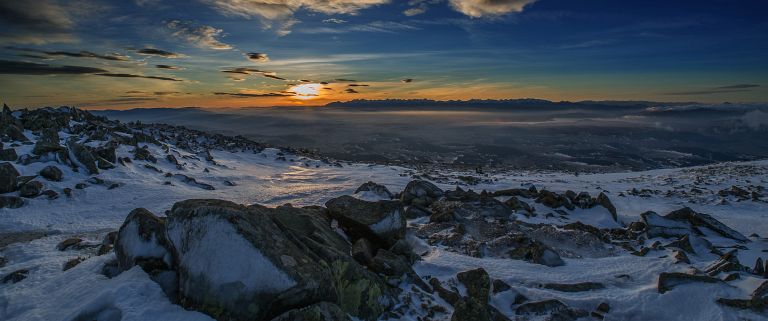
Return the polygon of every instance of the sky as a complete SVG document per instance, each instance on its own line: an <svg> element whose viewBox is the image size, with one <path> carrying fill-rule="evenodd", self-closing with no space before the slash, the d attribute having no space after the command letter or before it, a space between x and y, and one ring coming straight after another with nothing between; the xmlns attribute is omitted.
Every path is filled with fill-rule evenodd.
<svg viewBox="0 0 768 321"><path fill-rule="evenodd" d="M407 0L120 0L29 0L0 2L0 101L16 107L72 105L85 108L307 106L357 99L499 99L536 98L552 100L631 100L721 102L768 102L768 0L681 0L677 1L635 0Z"/></svg>

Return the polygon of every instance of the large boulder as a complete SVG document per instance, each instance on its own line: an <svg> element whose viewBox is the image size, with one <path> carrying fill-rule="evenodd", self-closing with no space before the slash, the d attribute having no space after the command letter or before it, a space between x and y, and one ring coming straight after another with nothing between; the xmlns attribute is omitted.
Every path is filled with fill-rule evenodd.
<svg viewBox="0 0 768 321"><path fill-rule="evenodd" d="M0 193L7 193L15 191L17 188L17 178L21 175L12 164L7 162L3 162L5 163L0 163Z"/></svg>
<svg viewBox="0 0 768 321"><path fill-rule="evenodd" d="M141 266L145 271L150 272L158 270L169 270L172 266L172 254L170 248L170 244L167 239L165 233L165 222L154 214L143 208L137 208L130 213L118 231L117 238L115 242L115 252L118 259L118 265L121 270L126 270L136 265Z"/></svg>
<svg viewBox="0 0 768 321"><path fill-rule="evenodd" d="M646 212L641 214L641 218L647 227L647 233L649 237L681 237L688 234L701 235L706 235L701 229L704 228L712 231L724 237L733 239L739 242L748 242L749 240L743 235L720 222L711 216L706 214L696 212L686 207L679 210L674 211L664 216L661 216L653 212Z"/></svg>
<svg viewBox="0 0 768 321"><path fill-rule="evenodd" d="M19 158L14 148L2 149L0 147L0 161L15 161Z"/></svg>
<svg viewBox="0 0 768 321"><path fill-rule="evenodd" d="M696 228L707 228L725 237L733 239L740 242L748 242L749 240L743 235L737 231L732 229L714 218L710 215L696 212L689 208L687 207L671 212L664 217L666 218L681 222L686 222Z"/></svg>
<svg viewBox="0 0 768 321"><path fill-rule="evenodd" d="M41 134L38 138L32 151L33 154L38 155L43 155L49 153L56 153L66 149L60 145L60 140L57 128L44 128Z"/></svg>
<svg viewBox="0 0 768 321"><path fill-rule="evenodd" d="M26 183L22 185L19 189L19 196L29 198L38 196L42 192L44 185L38 181L34 180Z"/></svg>
<svg viewBox="0 0 768 321"><path fill-rule="evenodd" d="M220 320L284 320L285 313L324 302L334 303L344 312L361 319L374 320L394 302L394 294L381 279L358 264L349 254L349 244L331 228L330 220L324 217L321 209L284 206L273 209L260 206L245 206L219 200L189 200L175 204L168 216L167 234L173 249L179 281L180 300L185 306L205 312Z"/></svg>
<svg viewBox="0 0 768 321"><path fill-rule="evenodd" d="M602 206L608 210L612 216L612 217L614 221L618 222L618 218L617 211L615 207L610 200L605 194L601 192L596 199L596 204L598 204Z"/></svg>
<svg viewBox="0 0 768 321"><path fill-rule="evenodd" d="M443 196L444 192L437 186L427 181L421 180L415 180L408 183L401 195L402 202L407 205L416 205L426 207Z"/></svg>
<svg viewBox="0 0 768 321"><path fill-rule="evenodd" d="M382 199L384 200L388 200L393 198L393 194L388 190L386 186L382 185L370 181L363 184L357 188L354 193L357 197L366 200L378 200Z"/></svg>
<svg viewBox="0 0 768 321"><path fill-rule="evenodd" d="M0 208L18 208L23 206L24 204L24 200L20 197L16 196L12 196L0 195Z"/></svg>
<svg viewBox="0 0 768 321"><path fill-rule="evenodd" d="M365 201L346 195L330 200L325 204L331 217L337 220L342 227L353 239L366 238L378 244L379 246L388 248L395 243L398 239L402 239L405 235L406 227L406 223L403 206L399 201L387 201L383 200L374 202Z"/></svg>

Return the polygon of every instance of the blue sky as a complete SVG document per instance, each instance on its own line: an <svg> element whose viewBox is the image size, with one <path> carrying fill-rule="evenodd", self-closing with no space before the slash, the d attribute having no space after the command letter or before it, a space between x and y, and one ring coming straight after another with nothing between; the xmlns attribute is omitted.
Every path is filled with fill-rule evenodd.
<svg viewBox="0 0 768 321"><path fill-rule="evenodd" d="M4 45L0 52L0 98L8 103L30 107L63 104L87 106L239 106L314 105L336 100L394 98L464 99L476 98L541 98L555 100L580 100L593 99L719 102L724 101L766 102L768 74L768 20L765 16L767 1L658 1L454 0L397 1L379 0L199 0L181 1L159 0L116 1L83 0L71 1L33 0L0 3L0 37Z"/></svg>

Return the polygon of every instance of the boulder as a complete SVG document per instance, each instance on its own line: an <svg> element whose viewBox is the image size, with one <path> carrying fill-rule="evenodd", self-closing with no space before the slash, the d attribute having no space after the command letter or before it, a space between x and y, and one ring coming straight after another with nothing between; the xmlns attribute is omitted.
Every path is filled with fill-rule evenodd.
<svg viewBox="0 0 768 321"><path fill-rule="evenodd" d="M27 269L20 269L22 270L17 270L10 273L6 275L2 278L2 283L17 283L25 279L29 274L29 270Z"/></svg>
<svg viewBox="0 0 768 321"><path fill-rule="evenodd" d="M118 265L121 270L127 270L136 265L140 266L149 273L171 269L173 261L169 243L165 234L165 221L147 210L142 208L137 208L130 212L118 232L114 248L118 261Z"/></svg>
<svg viewBox="0 0 768 321"><path fill-rule="evenodd" d="M90 174L99 174L98 168L96 162L96 158L90 151L87 147L76 142L75 138L71 138L67 143L71 160L76 161L77 166L85 168Z"/></svg>
<svg viewBox="0 0 768 321"><path fill-rule="evenodd" d="M23 206L24 205L24 201L21 197L15 196L10 196L0 195L0 208L18 208Z"/></svg>
<svg viewBox="0 0 768 321"><path fill-rule="evenodd" d="M358 196L363 199L370 200L377 199L384 199L388 200L393 198L393 194L388 190L386 186L382 185L370 181L363 184L357 188L353 193L361 196Z"/></svg>
<svg viewBox="0 0 768 321"><path fill-rule="evenodd" d="M496 279L492 281L492 292L495 294L507 291L511 289L511 286L502 280Z"/></svg>
<svg viewBox="0 0 768 321"><path fill-rule="evenodd" d="M360 319L374 320L394 302L394 293L381 279L357 263L349 254L349 244L331 228L330 220L324 217L321 209L284 206L273 209L256 205L248 207L220 200L189 200L175 204L168 215L167 234L173 249L179 280L179 291L183 305L206 313L220 320L268 320L301 308L324 302L336 304L342 311Z"/></svg>
<svg viewBox="0 0 768 321"><path fill-rule="evenodd" d="M454 305L454 311L451 317L451 321L463 321L467 320L478 321L492 321L491 313L487 307L487 304L471 297L461 297Z"/></svg>
<svg viewBox="0 0 768 321"><path fill-rule="evenodd" d="M15 191L17 188L17 178L21 175L12 164L7 162L2 162L4 163L0 163L0 193L7 193Z"/></svg>
<svg viewBox="0 0 768 321"><path fill-rule="evenodd" d="M40 170L39 174L44 178L51 181L61 181L63 177L63 173L58 167L53 165L49 165Z"/></svg>
<svg viewBox="0 0 768 321"><path fill-rule="evenodd" d="M570 307L558 300L552 299L547 300L530 302L519 305L515 310L516 315L531 316L551 315L547 320L575 320L579 318L585 317L589 314L587 312L579 309L575 309Z"/></svg>
<svg viewBox="0 0 768 321"><path fill-rule="evenodd" d="M369 202L345 195L334 199L329 200L326 204L330 217L336 219L347 234L355 240L359 238L367 238L372 241L380 247L388 248L404 237L406 229L406 222L402 203L398 201L389 201L383 200L375 202Z"/></svg>
<svg viewBox="0 0 768 321"><path fill-rule="evenodd" d="M613 220L617 222L618 222L617 210L610 200L605 194L601 192L596 199L596 203L602 206L608 210L612 216Z"/></svg>
<svg viewBox="0 0 768 321"><path fill-rule="evenodd" d="M462 283L466 288L468 296L484 303L488 301L489 297L491 281L488 273L482 268L475 269L458 273L457 276L458 281Z"/></svg>
<svg viewBox="0 0 768 321"><path fill-rule="evenodd" d="M547 190L543 190L539 192L538 196L535 201L545 206L555 209L562 207L564 207L569 210L574 210L575 206L572 204L568 198L562 195Z"/></svg>
<svg viewBox="0 0 768 321"><path fill-rule="evenodd" d="M148 161L153 163L157 163L157 158L153 156L147 147L142 147L136 147L133 151L134 156L134 160L141 160Z"/></svg>
<svg viewBox="0 0 768 321"><path fill-rule="evenodd" d="M725 237L733 239L740 242L749 242L748 238L737 231L732 229L714 218L710 215L696 212L686 206L685 208L672 212L664 216L665 218L677 221L687 223L694 227L698 228L702 227L707 228Z"/></svg>
<svg viewBox="0 0 768 321"><path fill-rule="evenodd" d="M360 263L365 265L369 265L374 255L373 245L365 238L360 238L352 245L351 251L352 257Z"/></svg>
<svg viewBox="0 0 768 321"><path fill-rule="evenodd" d="M433 202L437 200L444 195L443 191L435 185L427 181L419 180L415 180L408 183L401 195L401 201L407 205L417 205L425 207L429 206Z"/></svg>
<svg viewBox="0 0 768 321"><path fill-rule="evenodd" d="M30 198L38 196L42 191L45 185L38 181L34 180L26 183L22 185L19 189L19 196L23 197Z"/></svg>
<svg viewBox="0 0 768 321"><path fill-rule="evenodd" d="M32 151L33 154L38 155L43 155L49 153L56 153L65 150L66 148L60 145L60 139L58 133L58 128L44 128L41 134L38 138Z"/></svg>
<svg viewBox="0 0 768 321"><path fill-rule="evenodd" d="M306 307L290 310L272 319L271 321L353 321L338 305L326 302L320 302Z"/></svg>

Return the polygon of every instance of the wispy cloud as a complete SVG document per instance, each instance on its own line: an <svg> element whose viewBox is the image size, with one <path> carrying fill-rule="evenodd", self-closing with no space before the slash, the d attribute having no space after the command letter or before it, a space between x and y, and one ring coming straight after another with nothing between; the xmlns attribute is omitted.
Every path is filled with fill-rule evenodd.
<svg viewBox="0 0 768 321"><path fill-rule="evenodd" d="M246 58L251 61L256 62L265 62L269 61L269 56L265 53L261 53L251 52L245 54Z"/></svg>
<svg viewBox="0 0 768 321"><path fill-rule="evenodd" d="M66 65L62 66L16 61L0 60L0 74L36 75L60 75L92 74L108 72L106 70L99 68L80 66L72 66Z"/></svg>
<svg viewBox="0 0 768 321"><path fill-rule="evenodd" d="M474 18L489 17L493 17L511 13L514 12L522 12L526 6L538 1L536 0L449 0L449 4L457 11Z"/></svg>
<svg viewBox="0 0 768 321"><path fill-rule="evenodd" d="M152 56L158 56L166 58L182 58L186 57L185 55L168 51L152 48L144 48L136 51L136 53L143 55Z"/></svg>
<svg viewBox="0 0 768 321"><path fill-rule="evenodd" d="M78 40L72 32L75 26L75 22L72 16L65 7L54 1L42 0L25 0L23 1L0 1L0 40L7 43L40 44L62 42L74 42Z"/></svg>
<svg viewBox="0 0 768 321"><path fill-rule="evenodd" d="M120 73L98 73L97 76L115 77L126 78L138 78L151 79L169 81L173 81L178 82L184 80L169 77L155 76L148 76L136 74Z"/></svg>
<svg viewBox="0 0 768 321"><path fill-rule="evenodd" d="M750 92L754 88L760 87L760 85L754 84L735 84L737 85L732 85L716 87L700 90L691 91L671 92L664 93L664 95L679 96L688 96L705 95L727 93Z"/></svg>
<svg viewBox="0 0 768 321"><path fill-rule="evenodd" d="M106 60L117 61L130 61L129 57L117 54L108 54L102 55L98 54L88 51L70 52L64 51L47 51L27 48L5 47L8 49L27 52L32 52L42 54L49 56L62 56L80 58L94 58Z"/></svg>
<svg viewBox="0 0 768 321"><path fill-rule="evenodd" d="M166 27L172 30L172 35L198 47L219 50L228 50L233 48L231 45L223 43L217 39L223 31L222 29L218 29L207 25L198 25L190 21L172 20L166 23Z"/></svg>
<svg viewBox="0 0 768 321"><path fill-rule="evenodd" d="M238 98L247 98L270 97L283 97L294 96L293 94L287 93L241 93L219 92L215 92L214 95L230 96Z"/></svg>

